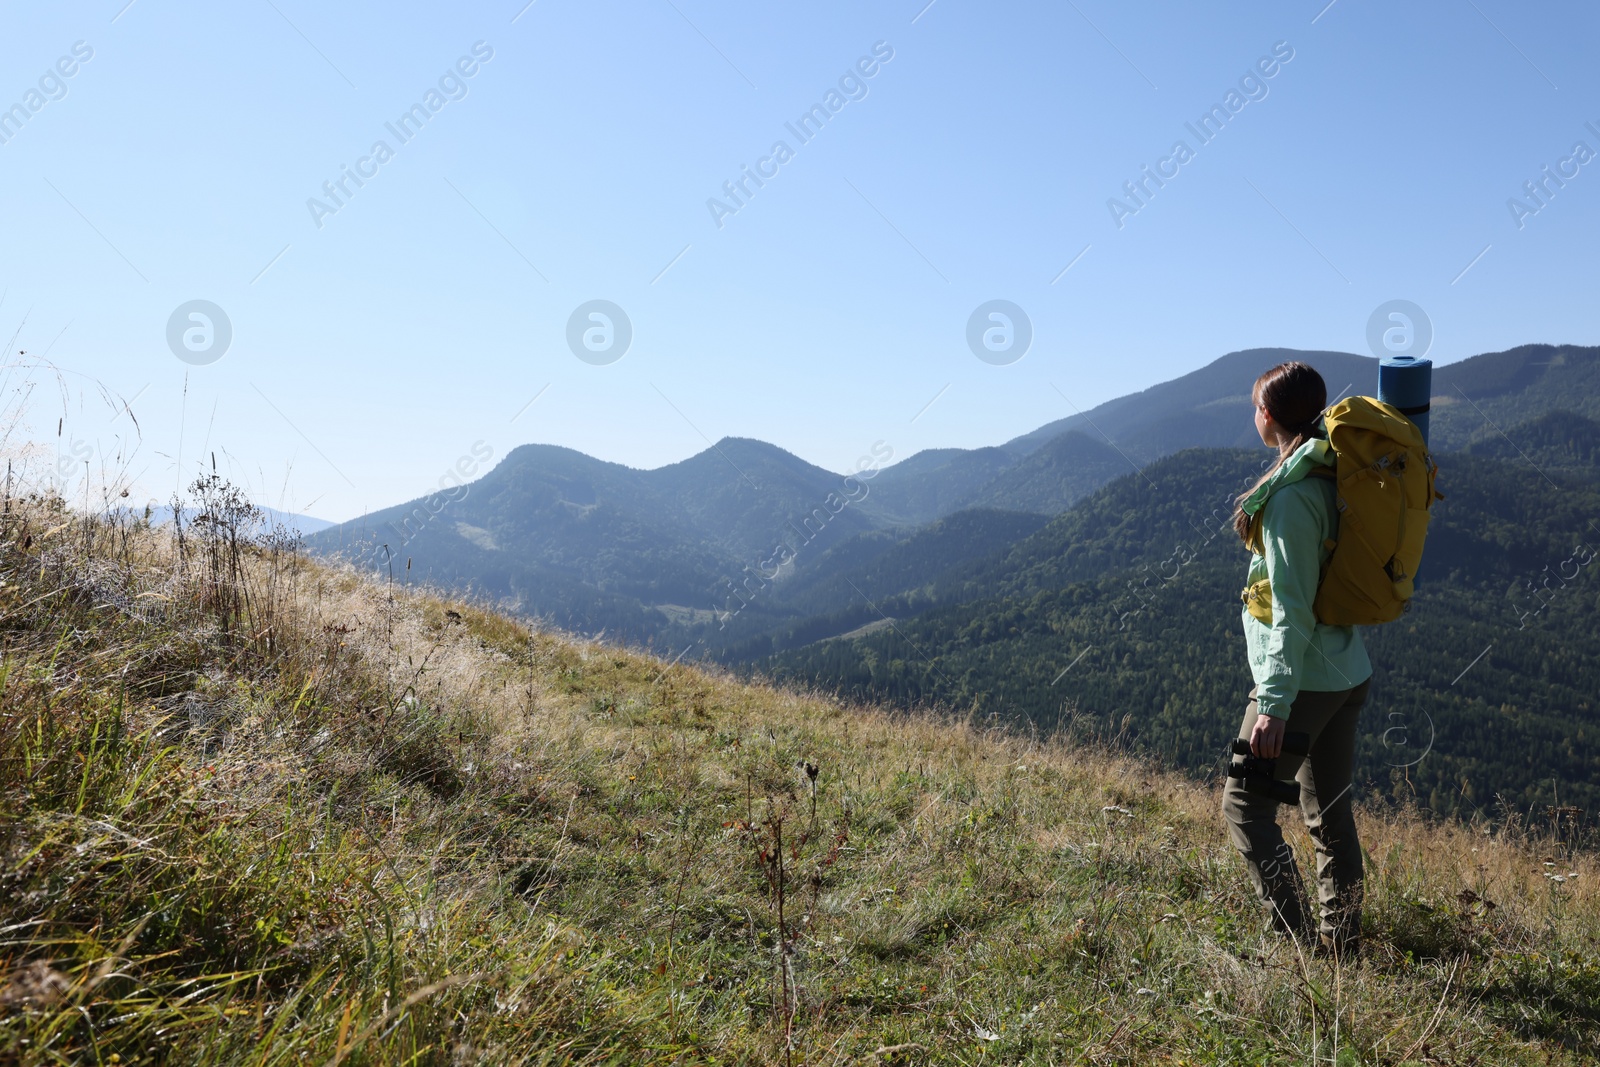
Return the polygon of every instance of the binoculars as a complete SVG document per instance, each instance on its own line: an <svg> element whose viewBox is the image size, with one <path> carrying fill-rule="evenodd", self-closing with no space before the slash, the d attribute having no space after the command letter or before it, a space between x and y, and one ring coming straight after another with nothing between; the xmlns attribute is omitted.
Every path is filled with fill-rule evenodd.
<svg viewBox="0 0 1600 1067"><path fill-rule="evenodd" d="M1280 780L1276 775L1277 759L1267 759L1253 756L1248 740L1235 738L1230 749L1234 757L1227 776L1240 780L1245 791L1271 798L1281 804L1298 805L1300 798L1300 786L1295 780ZM1282 754L1306 757L1310 742L1309 734L1302 732L1290 732L1285 734L1282 745Z"/></svg>

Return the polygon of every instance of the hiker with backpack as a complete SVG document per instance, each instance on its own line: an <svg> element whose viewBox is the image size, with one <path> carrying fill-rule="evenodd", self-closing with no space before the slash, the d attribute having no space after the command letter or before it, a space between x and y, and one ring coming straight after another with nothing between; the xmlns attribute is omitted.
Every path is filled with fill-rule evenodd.
<svg viewBox="0 0 1600 1067"><path fill-rule="evenodd" d="M1242 619L1253 681L1235 750L1243 757L1227 778L1222 807L1231 840L1243 855L1253 884L1279 932L1310 941L1316 951L1348 955L1359 949L1363 864L1353 809L1353 762L1360 711L1368 695L1372 668L1356 624L1378 623L1399 615L1409 597L1432 499L1434 470L1416 426L1395 409L1365 397L1353 397L1324 412L1328 392L1321 376L1308 364L1287 361L1261 374L1252 390L1256 429L1264 444L1277 449L1278 459L1237 501L1234 528L1251 553ZM1319 907L1313 923L1298 866L1277 822L1278 805L1297 801L1316 850Z"/></svg>

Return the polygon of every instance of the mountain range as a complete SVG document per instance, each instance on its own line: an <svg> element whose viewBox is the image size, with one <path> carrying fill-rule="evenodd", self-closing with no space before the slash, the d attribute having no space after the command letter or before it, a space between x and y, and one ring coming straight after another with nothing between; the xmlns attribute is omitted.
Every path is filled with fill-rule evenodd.
<svg viewBox="0 0 1600 1067"><path fill-rule="evenodd" d="M315 552L353 556L370 565L409 567L410 576L465 590L570 630L644 644L692 631L711 648L799 622L823 605L819 588L839 584L840 573L892 548L909 560L926 544L944 552L960 536L975 550L1020 538L1030 524L1015 514L1053 517L1120 476L1188 447L1259 447L1252 430L1248 391L1259 372L1288 358L1307 360L1321 370L1334 396L1373 389L1377 360L1348 353L1257 349L1231 353L1189 374L1043 426L991 448L927 450L862 473L853 482L761 441L730 437L685 460L652 470L637 470L554 445L521 445L478 481L309 534ZM1438 451L1507 448L1502 430L1554 410L1600 418L1600 348L1530 345L1435 368L1431 442ZM932 526L967 511L955 528Z"/></svg>

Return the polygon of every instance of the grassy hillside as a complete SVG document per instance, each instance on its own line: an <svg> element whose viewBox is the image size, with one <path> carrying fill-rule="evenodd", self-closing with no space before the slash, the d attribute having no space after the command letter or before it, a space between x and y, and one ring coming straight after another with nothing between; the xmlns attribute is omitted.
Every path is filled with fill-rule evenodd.
<svg viewBox="0 0 1600 1067"><path fill-rule="evenodd" d="M0 531L0 1061L24 1063L458 1064L463 1063L1582 1063L1600 1047L1600 866L1562 835L1531 838L1514 821L1443 825L1367 809L1369 955L1353 962L1303 958L1268 937L1216 817L1217 790L1100 748L1005 734L974 720L911 716L736 681L613 648L567 641L459 603L305 562L287 545L238 542L239 503L213 482L199 522L176 543L162 531L89 522L49 504L9 502Z"/></svg>

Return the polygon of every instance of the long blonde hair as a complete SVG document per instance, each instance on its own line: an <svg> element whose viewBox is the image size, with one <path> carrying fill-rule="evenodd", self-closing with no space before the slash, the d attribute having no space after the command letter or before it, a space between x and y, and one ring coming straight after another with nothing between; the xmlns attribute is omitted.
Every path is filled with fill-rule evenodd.
<svg viewBox="0 0 1600 1067"><path fill-rule="evenodd" d="M1280 430L1277 460L1236 501L1234 527L1241 540L1248 544L1252 517L1243 511L1243 502L1272 476L1292 453L1317 433L1319 420L1326 404L1327 394L1326 384L1320 374L1308 364L1291 360L1271 368L1258 377L1251 392L1253 407L1265 407Z"/></svg>

